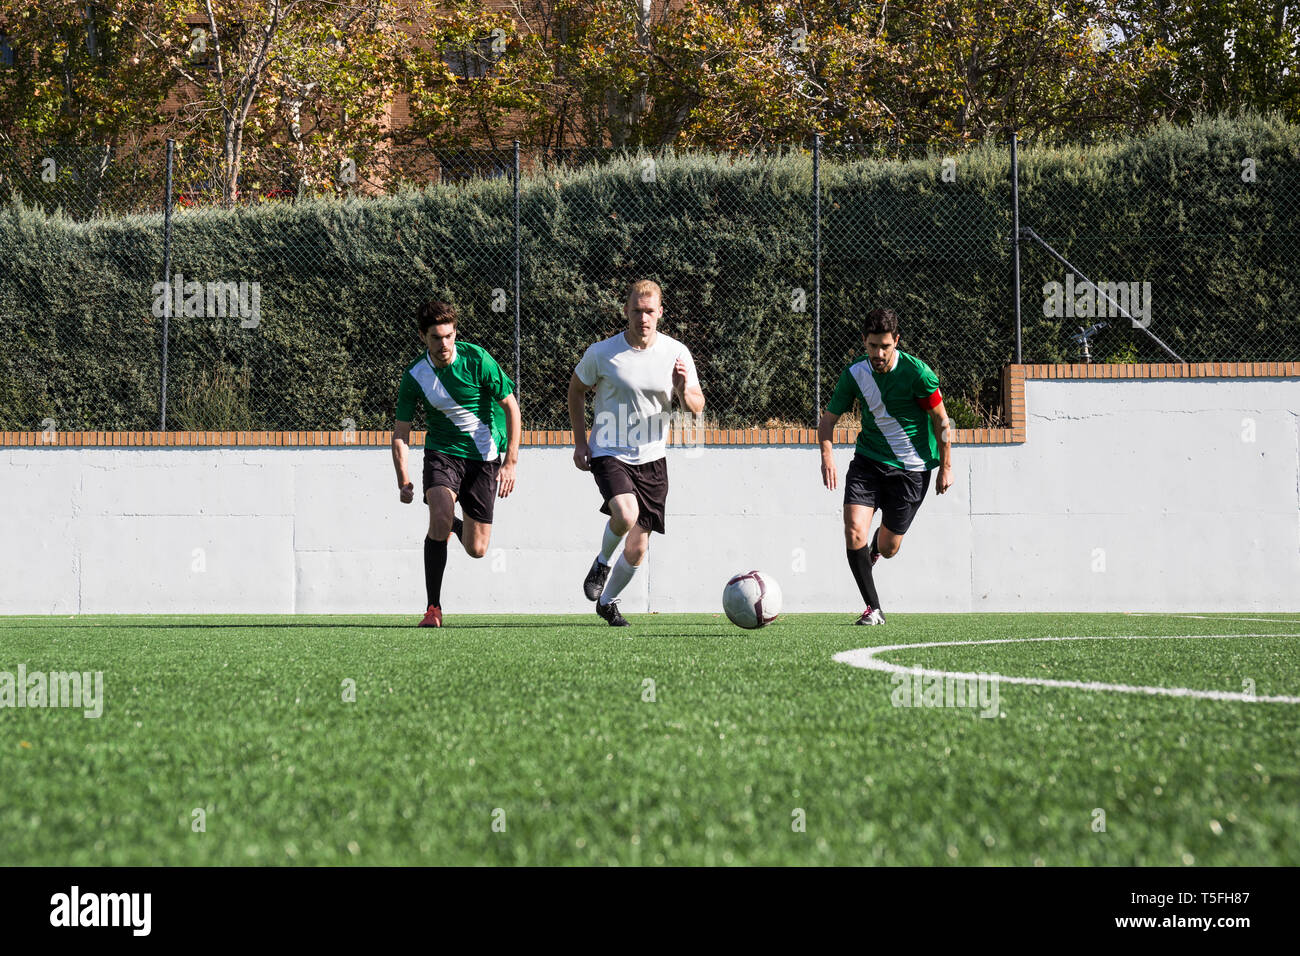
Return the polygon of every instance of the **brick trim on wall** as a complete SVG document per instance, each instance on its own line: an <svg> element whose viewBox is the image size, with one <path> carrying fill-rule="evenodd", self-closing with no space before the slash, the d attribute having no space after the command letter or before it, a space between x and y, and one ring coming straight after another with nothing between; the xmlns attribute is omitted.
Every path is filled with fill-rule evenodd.
<svg viewBox="0 0 1300 956"><path fill-rule="evenodd" d="M1016 365L1005 366L1001 375L1004 410L1009 423L1006 427L956 430L955 445L989 444L1017 444L1026 442L1025 380L1032 379L1053 380L1223 378L1300 378L1300 362L1270 362L1266 363L1196 363ZM388 431L143 431L55 431L51 435L41 431L10 431L0 433L0 447L265 447L269 446L314 447L390 446L392 433ZM702 443L708 445L816 445L816 430L808 428L753 428L749 429L703 429ZM524 446L562 446L574 444L571 430L526 430L521 438ZM835 444L847 444L854 439L855 429L837 428L834 433ZM411 445L422 445L424 432L412 432ZM671 444L684 444L675 430Z"/></svg>

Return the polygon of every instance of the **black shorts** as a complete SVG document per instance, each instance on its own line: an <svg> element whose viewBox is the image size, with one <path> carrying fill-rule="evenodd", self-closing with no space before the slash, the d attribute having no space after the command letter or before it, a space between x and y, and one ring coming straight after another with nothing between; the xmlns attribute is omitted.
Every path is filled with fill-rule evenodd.
<svg viewBox="0 0 1300 956"><path fill-rule="evenodd" d="M609 501L618 494L634 494L639 508L637 524L651 532L665 533L665 508L668 485L667 463L665 458L639 465L629 465L613 456L599 456L591 459L591 470L604 501L599 511L610 515Z"/></svg>
<svg viewBox="0 0 1300 956"><path fill-rule="evenodd" d="M895 534L902 535L907 531L928 490L931 476L931 470L918 472L908 471L876 461L856 453L845 478L844 504L863 505L878 509L881 513L883 526Z"/></svg>
<svg viewBox="0 0 1300 956"><path fill-rule="evenodd" d="M446 487L456 495L465 516L483 524L492 523L497 490L497 475L501 461L483 461L467 459L426 448L423 469L423 489L426 502L431 487Z"/></svg>

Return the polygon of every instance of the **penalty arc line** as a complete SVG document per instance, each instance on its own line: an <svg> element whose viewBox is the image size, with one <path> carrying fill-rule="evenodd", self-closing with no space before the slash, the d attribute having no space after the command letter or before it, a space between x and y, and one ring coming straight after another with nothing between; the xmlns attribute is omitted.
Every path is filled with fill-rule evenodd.
<svg viewBox="0 0 1300 956"><path fill-rule="evenodd" d="M1213 634L1209 635L1145 635L1069 636L936 642L888 645L844 651L834 655L832 660L868 670L963 680L990 680L1002 683L1087 690L1258 703L1300 704L1300 696L1276 695L1257 695L1240 692L1212 691L1173 687L1162 687L1010 676L992 673L955 672L896 664L878 659L876 655L892 651L928 648L1061 641L1100 640L1183 640L1247 637L1300 637L1300 634Z"/></svg>
<svg viewBox="0 0 1300 956"><path fill-rule="evenodd" d="M1226 620L1286 624L1293 624L1300 623L1300 619L1262 618L1258 617L1233 617L1213 615L1183 614L1166 614L1158 612L1124 612L1130 616L1176 617L1211 621Z"/></svg>

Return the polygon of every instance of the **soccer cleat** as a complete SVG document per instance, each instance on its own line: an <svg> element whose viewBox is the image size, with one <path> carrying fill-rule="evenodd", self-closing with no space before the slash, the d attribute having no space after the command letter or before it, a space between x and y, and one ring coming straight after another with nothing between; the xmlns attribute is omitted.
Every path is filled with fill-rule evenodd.
<svg viewBox="0 0 1300 956"><path fill-rule="evenodd" d="M596 611L598 615L612 626L617 627L623 627L630 626L630 622L623 618L619 610L618 603L616 600L605 604L598 601Z"/></svg>
<svg viewBox="0 0 1300 956"><path fill-rule="evenodd" d="M429 605L424 617L419 623L418 627L425 627L442 628L442 609L438 606Z"/></svg>
<svg viewBox="0 0 1300 956"><path fill-rule="evenodd" d="M583 587L586 598L592 601L597 601L602 593L611 567L607 564L602 564L599 559L595 559L585 579Z"/></svg>
<svg viewBox="0 0 1300 956"><path fill-rule="evenodd" d="M878 549L878 540L879 528L877 528L870 542L870 560L873 567L878 561L881 555Z"/></svg>
<svg viewBox="0 0 1300 956"><path fill-rule="evenodd" d="M462 531L463 533L463 522L461 518L455 517L454 516L452 524L452 534L463 541Z"/></svg>
<svg viewBox="0 0 1300 956"><path fill-rule="evenodd" d="M867 607L859 618L855 622L856 625L881 625L885 624L885 619L883 613L878 609Z"/></svg>

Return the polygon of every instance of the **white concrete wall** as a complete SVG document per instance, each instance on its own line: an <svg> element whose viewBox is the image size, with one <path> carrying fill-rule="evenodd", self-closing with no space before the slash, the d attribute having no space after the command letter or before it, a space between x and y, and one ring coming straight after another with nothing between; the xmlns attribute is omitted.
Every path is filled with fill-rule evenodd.
<svg viewBox="0 0 1300 956"><path fill-rule="evenodd" d="M898 557L877 564L877 580L886 611L1300 610L1300 381L1279 379L1028 381L1028 443L954 448L956 484L945 496L929 495ZM422 506L399 504L388 449L175 449L3 448L0 456L0 613L219 612L420 612L424 603L421 542L427 518ZM626 611L716 611L728 575L757 566L777 576L789 611L859 611L861 603L845 562L838 493L821 488L814 447L712 447L671 451L667 537L654 536L650 560L625 598ZM498 504L492 551L478 562L453 548L443 594L447 612L591 612L579 589L604 525L594 481L571 465L571 448L524 448L516 494ZM836 450L842 477L853 452Z"/></svg>

